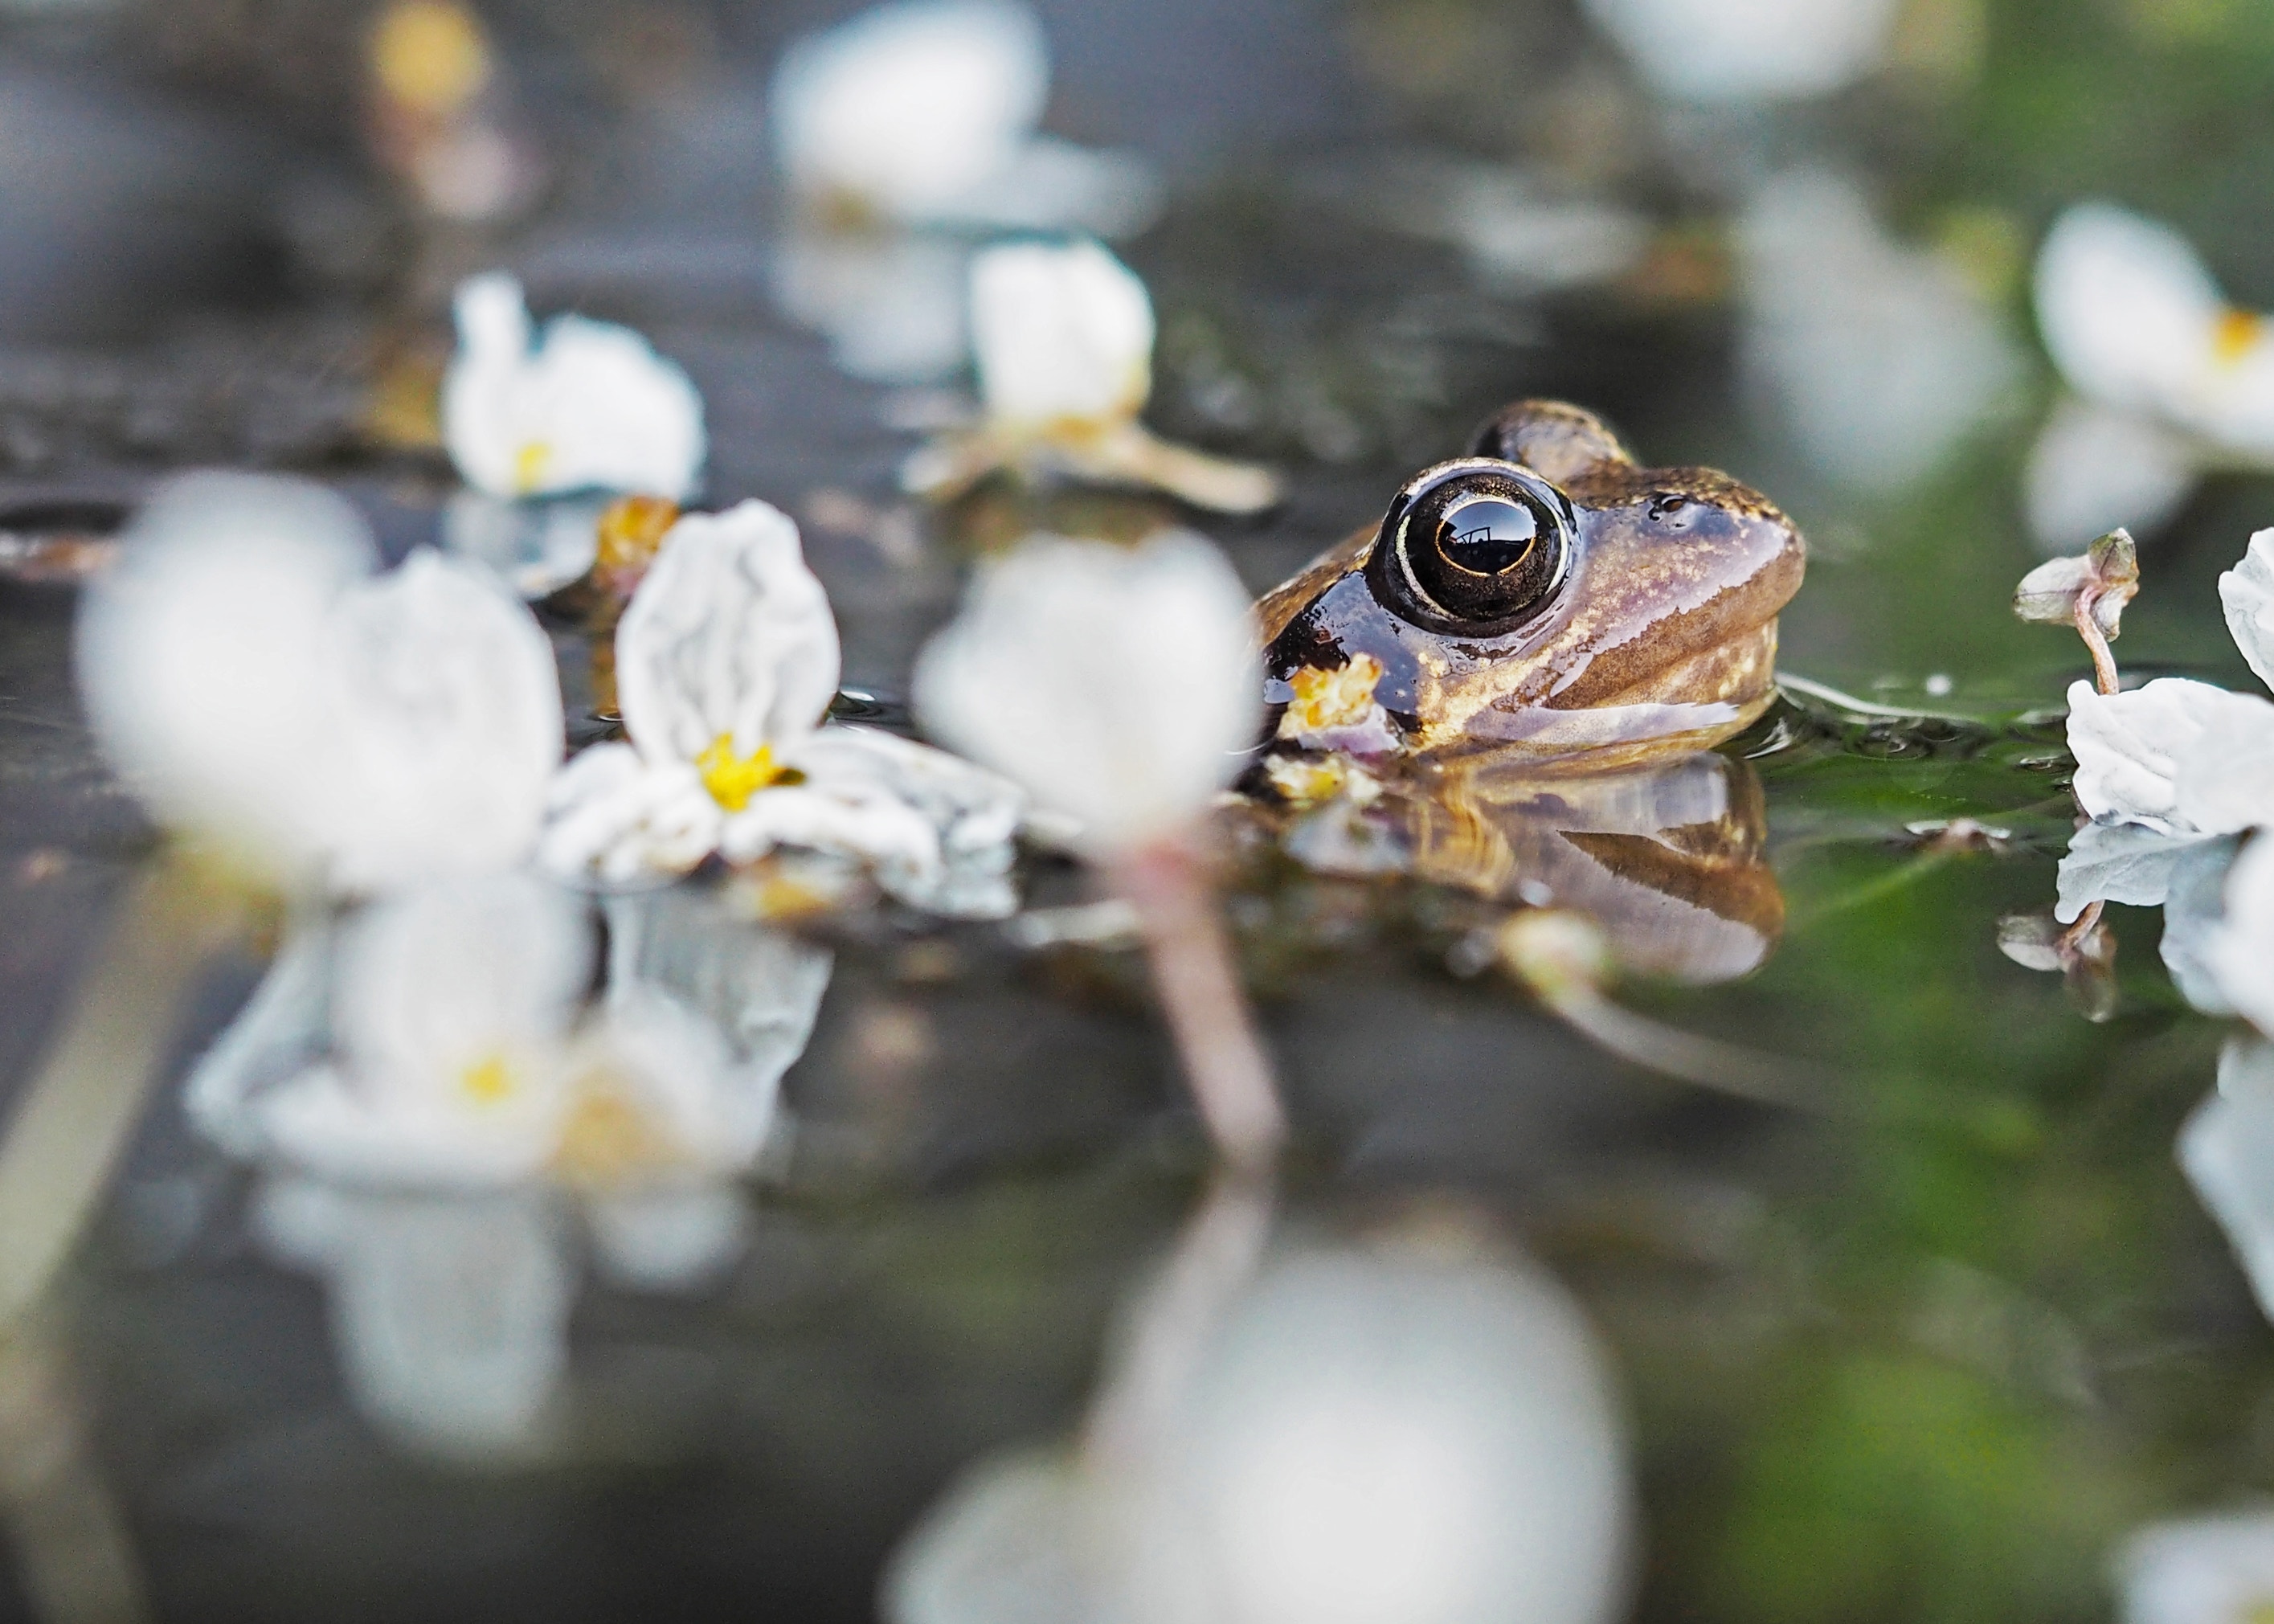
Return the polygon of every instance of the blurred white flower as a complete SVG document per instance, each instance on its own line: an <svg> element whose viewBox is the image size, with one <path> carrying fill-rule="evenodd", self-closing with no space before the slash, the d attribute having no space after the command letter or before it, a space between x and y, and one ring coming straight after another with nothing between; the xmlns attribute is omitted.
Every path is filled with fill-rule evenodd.
<svg viewBox="0 0 2274 1624"><path fill-rule="evenodd" d="M1100 856L1128 852L1185 829L1240 771L1261 726L1261 673L1248 593L1220 555L1203 538L1180 531L1158 534L1134 549L1052 537L1035 537L1008 556L983 565L960 616L923 651L914 676L914 695L927 726L946 742L1020 782L1043 808L1078 821L1083 848Z"/></svg>
<svg viewBox="0 0 2274 1624"><path fill-rule="evenodd" d="M982 402L990 417L1006 427L1037 434L1062 423L1101 424L1133 417L1149 397L1156 327L1151 303L1142 280L1096 242L1080 241L1063 245L1031 242L1000 245L980 254L972 264L970 286L974 338Z"/></svg>
<svg viewBox="0 0 2274 1624"><path fill-rule="evenodd" d="M2041 333L2056 365L2085 404L2064 404L2038 441L2029 475L2031 523L2043 544L2064 546L2118 523L2150 527L2173 513L2203 469L2226 462L2259 465L2274 459L2274 331L2264 316L2231 306L2187 240L2167 227L2105 202L2074 205L2058 220L2039 252L2034 296Z"/></svg>
<svg viewBox="0 0 2274 1624"><path fill-rule="evenodd" d="M981 1465L949 1492L898 1553L885 1580L885 1611L893 1623L1178 1624L1200 1618L1224 1624L1600 1624L1616 1616L1628 1588L1628 1499L1622 1423L1592 1337L1562 1290L1532 1268L1413 1250L1300 1252L1269 1267L1231 1312L1156 1435L1136 1459L1054 1461L1034 1454Z"/></svg>
<svg viewBox="0 0 2274 1624"><path fill-rule="evenodd" d="M462 282L455 297L459 346L445 376L441 401L444 443L463 479L493 497L523 497L591 490L659 495L681 501L697 491L707 451L702 401L685 372L630 329L573 315L557 316L535 335L520 285L511 275L493 271Z"/></svg>
<svg viewBox="0 0 2274 1624"><path fill-rule="evenodd" d="M1827 95L1869 72L1881 56L1897 9L1895 0L1584 0L1585 10L1615 39L1653 86L1675 101L1703 105L1788 100Z"/></svg>
<svg viewBox="0 0 2274 1624"><path fill-rule="evenodd" d="M2074 786L2079 802L2095 821L2139 824L2168 835L2227 833L2253 825L2274 813L2274 801L2257 807L2238 807L2228 772L2274 750L2274 705L2260 696L2231 693L2213 685L2185 679L2158 679L2133 690L2105 695L2081 680L2069 688L2068 741L2078 764Z"/></svg>
<svg viewBox="0 0 2274 1624"><path fill-rule="evenodd" d="M162 820L203 833L279 881L380 891L435 875L477 873L517 862L532 845L562 736L561 701L551 646L528 613L481 569L423 551L384 575L360 519L339 498L307 483L229 475L195 475L172 482L150 500L129 534L117 567L89 590L81 612L76 658L90 717L107 756Z"/></svg>
<svg viewBox="0 0 2274 1624"><path fill-rule="evenodd" d="M999 244L975 256L970 273L971 321L984 422L975 432L949 436L919 450L903 468L903 485L915 493L949 498L999 469L1162 488L1197 506L1236 513L1257 510L1277 500L1277 481L1265 470L1216 459L1155 439L1137 419L1149 395L1156 322L1142 281L1097 243L1081 241Z"/></svg>
<svg viewBox="0 0 2274 1624"><path fill-rule="evenodd" d="M2114 1566L2122 1624L2247 1624L2274 1607L2274 1510L2252 1509L2153 1524L2131 1535L2118 1553Z"/></svg>
<svg viewBox="0 0 2274 1624"><path fill-rule="evenodd" d="M1870 492L1901 489L1928 475L2003 407L2020 376L2019 353L2000 317L1954 266L1931 252L1901 244L1885 233L1856 184L1835 174L1802 171L1778 177L1756 192L1741 221L1743 366L1779 409L1781 422L1814 466L1840 483Z"/></svg>
<svg viewBox="0 0 2274 1624"><path fill-rule="evenodd" d="M1035 132L1048 97L1050 64L1041 26L1030 11L1008 0L898 0L795 44L784 56L773 80L770 109L778 154L789 182L825 214L840 211L913 222L1046 228L1080 226L1112 234L1141 228L1158 210L1157 189L1147 166L1126 154L1090 152Z"/></svg>
<svg viewBox="0 0 2274 1624"><path fill-rule="evenodd" d="M1022 801L1010 785L943 754L870 729L822 724L839 680L839 642L825 593L802 560L795 524L772 507L750 500L725 514L681 518L639 586L616 631L618 699L631 742L596 745L569 762L555 782L539 858L553 872L622 885L682 874L714 853L743 863L785 845L842 854L867 862L885 886L916 906L937 911L1002 914L1013 906L1006 879Z"/></svg>

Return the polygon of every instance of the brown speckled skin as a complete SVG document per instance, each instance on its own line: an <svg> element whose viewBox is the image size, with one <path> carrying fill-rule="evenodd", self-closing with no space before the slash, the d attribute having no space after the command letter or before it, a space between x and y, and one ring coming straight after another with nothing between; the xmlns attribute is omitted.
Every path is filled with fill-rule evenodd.
<svg viewBox="0 0 2274 1624"><path fill-rule="evenodd" d="M1480 745L1542 756L1604 753L1620 757L1713 744L1743 729L1772 699L1777 614L1802 584L1805 545L1794 525L1760 493L1711 469L1642 469L1593 416L1562 402L1521 402L1501 413L1480 432L1477 453L1521 462L1563 490L1577 516L1577 553L1562 588L1525 624L1494 635L1466 638L1417 628L1392 613L1376 587L1376 530L1357 534L1261 600L1269 699L1287 699L1286 678L1301 665L1336 666L1363 651L1380 660L1386 671L1376 696L1404 729L1409 748L1436 753Z"/></svg>

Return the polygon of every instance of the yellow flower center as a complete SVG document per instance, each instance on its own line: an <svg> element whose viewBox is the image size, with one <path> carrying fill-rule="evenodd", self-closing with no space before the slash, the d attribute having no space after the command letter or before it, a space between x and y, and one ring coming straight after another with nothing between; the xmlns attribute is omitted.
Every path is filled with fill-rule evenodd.
<svg viewBox="0 0 2274 1624"><path fill-rule="evenodd" d="M2247 1600L2237 1611L2236 1624L2274 1624L2274 1597L2258 1596Z"/></svg>
<svg viewBox="0 0 2274 1624"><path fill-rule="evenodd" d="M516 454L514 470L514 481L516 492L525 495L537 490L544 479L553 455L553 447L547 441L534 440L523 444Z"/></svg>
<svg viewBox="0 0 2274 1624"><path fill-rule="evenodd" d="M1363 653L1354 656L1344 666L1329 669L1306 667L1289 678L1294 695L1281 730L1283 736L1316 733L1364 723L1373 705L1375 690L1383 674L1383 667L1377 658Z"/></svg>
<svg viewBox="0 0 2274 1624"><path fill-rule="evenodd" d="M518 1080L502 1056L491 1055L467 1067L459 1076L460 1087L470 1101L477 1106L493 1107L505 1103L518 1089Z"/></svg>
<svg viewBox="0 0 2274 1624"><path fill-rule="evenodd" d="M2231 367L2240 363L2259 344L2265 330L2265 319L2255 312L2231 308L2223 312L2215 324L2212 342L2214 357L2219 365Z"/></svg>
<svg viewBox="0 0 2274 1624"><path fill-rule="evenodd" d="M755 793L793 776L790 771L778 767L770 747L763 744L747 757L735 755L731 733L721 733L694 760L706 790L721 807L731 813L743 810Z"/></svg>

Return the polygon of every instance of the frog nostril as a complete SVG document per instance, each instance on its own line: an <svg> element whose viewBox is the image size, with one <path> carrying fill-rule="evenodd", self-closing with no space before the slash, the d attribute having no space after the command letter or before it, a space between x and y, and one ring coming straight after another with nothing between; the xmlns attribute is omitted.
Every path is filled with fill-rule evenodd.
<svg viewBox="0 0 2274 1624"><path fill-rule="evenodd" d="M1694 518L1690 498L1680 493L1661 492L1653 494L1646 501L1646 512L1651 521L1675 529L1687 529Z"/></svg>

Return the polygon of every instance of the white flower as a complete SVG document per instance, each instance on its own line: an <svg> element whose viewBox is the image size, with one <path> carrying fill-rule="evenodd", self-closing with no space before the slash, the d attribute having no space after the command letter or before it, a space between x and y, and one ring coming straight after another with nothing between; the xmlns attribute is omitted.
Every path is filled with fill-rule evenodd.
<svg viewBox="0 0 2274 1624"><path fill-rule="evenodd" d="M525 600L541 599L582 578L591 570L599 554L599 526L607 499L586 496L531 501L495 497L478 491L461 490L449 496L442 509L440 542L445 551L484 563Z"/></svg>
<svg viewBox="0 0 2274 1624"><path fill-rule="evenodd" d="M2061 409L2039 441L2029 476L2032 523L2048 546L2067 545L2120 523L2142 528L2170 515L2207 463L2239 458L2255 463L2274 458L2274 330L2263 316L2231 306L2191 246L2172 229L2107 203L2075 205L2060 217L2041 249L2036 273L2036 309L2045 344L2067 380L2090 406Z"/></svg>
<svg viewBox="0 0 2274 1624"><path fill-rule="evenodd" d="M555 872L624 884L685 872L714 853L742 863L786 845L843 854L870 862L882 883L917 906L944 911L1005 914L1012 906L1005 877L1021 801L1007 784L939 754L868 729L820 725L839 679L839 645L825 593L802 561L795 524L775 508L751 500L726 514L681 518L635 594L616 633L618 696L631 743L597 745L568 763L556 782L539 858Z"/></svg>
<svg viewBox="0 0 2274 1624"><path fill-rule="evenodd" d="M1151 389L1151 355L1156 330L1151 304L1141 280L1096 242L1018 243L993 246L974 256L970 276L971 320L984 419L975 432L945 435L915 452L902 467L903 488L937 500L950 499L998 470L1160 488L1195 506L1229 512L1256 512L1278 500L1278 481L1266 470L1218 460L1156 439L1137 419Z"/></svg>
<svg viewBox="0 0 2274 1624"><path fill-rule="evenodd" d="M2274 800L2239 805L2228 768L2249 769L2274 751L2274 703L2256 695L2234 694L2209 684L2183 679L2158 679L2137 689L2104 695L2082 680L2069 688L2068 741L2078 765L2074 786L2079 802L2095 821L2138 823L2168 835L2232 833L2274 816Z"/></svg>
<svg viewBox="0 0 2274 1624"><path fill-rule="evenodd" d="M629 329L572 315L557 317L536 337L518 282L504 273L488 273L461 283L455 302L460 346L445 376L441 402L444 442L463 478L491 496L521 497L596 489L686 500L697 487L707 449L702 401L683 371Z"/></svg>
<svg viewBox="0 0 2274 1624"><path fill-rule="evenodd" d="M1050 537L1034 538L1006 558L983 565L960 618L923 651L915 675L915 696L927 724L945 741L1021 782L1043 806L1079 821L1084 847L1097 855L1129 851L1186 826L1239 771L1261 725L1261 673L1248 594L1212 545L1188 532L1165 532L1133 549Z"/></svg>
<svg viewBox="0 0 2274 1624"><path fill-rule="evenodd" d="M841 192L869 201L885 213L919 218L951 209L962 197L1011 165L1043 113L1050 83L1047 49L1038 22L1026 7L998 0L901 0L795 44L785 56L773 80L772 115L782 165L794 184L813 193Z"/></svg>
<svg viewBox="0 0 2274 1624"><path fill-rule="evenodd" d="M1045 228L1079 226L1115 234L1141 228L1158 211L1157 188L1147 167L1129 155L1090 152L1035 132L1048 95L1049 62L1041 27L1029 10L1005 0L897 0L793 46L773 79L770 109L779 161L793 187L824 207L846 205L902 222Z"/></svg>
<svg viewBox="0 0 2274 1624"><path fill-rule="evenodd" d="M136 522L117 568L87 594L77 647L81 688L104 752L161 818L219 839L242 858L291 883L313 879L345 890L381 890L438 874L479 872L518 861L531 845L561 741L561 707L551 646L527 612L480 568L420 551L396 571L377 575L371 541L350 508L312 485L241 476L194 475L162 489Z"/></svg>
<svg viewBox="0 0 2274 1624"><path fill-rule="evenodd" d="M1880 56L1896 10L1894 0L1585 0L1586 11L1623 49L1653 85L1675 100L1701 104L1778 101L1828 94L1868 72Z"/></svg>
<svg viewBox="0 0 2274 1624"><path fill-rule="evenodd" d="M1067 244L1020 243L993 247L975 257L970 274L974 343L983 402L990 419L1030 433L1065 422L1108 423L1134 417L1149 396L1156 326L1150 300L1142 281L1095 241Z"/></svg>
<svg viewBox="0 0 2274 1624"><path fill-rule="evenodd" d="M955 1486L897 1554L885 1581L885 1614L895 1624L975 1624L1015 1617L1030 1624L1163 1624L1192 1619L1240 1624L1606 1624L1625 1599L1628 1546L1623 1427L1591 1336L1562 1291L1538 1273L1468 1259L1321 1251L1282 1259L1239 1303L1147 1458L1114 1466L1027 1455L983 1465Z"/></svg>
<svg viewBox="0 0 2274 1624"><path fill-rule="evenodd" d="M2248 1624L2274 1605L2274 1511L2252 1509L2151 1525L2131 1535L2117 1555L2114 1575L2120 1590L2121 1624Z"/></svg>
<svg viewBox="0 0 2274 1624"><path fill-rule="evenodd" d="M2234 568L2221 575L2218 586L2226 623L2234 643L2261 681L2274 689L2274 529L2254 533L2243 558Z"/></svg>
<svg viewBox="0 0 2274 1624"><path fill-rule="evenodd" d="M1901 489L1930 474L2003 405L2020 375L2020 356L2003 320L1951 262L1890 238L1856 184L1834 174L1802 171L1773 178L1753 196L1742 220L1744 365L1781 410L1782 423L1814 465L1847 485L1869 492Z"/></svg>

